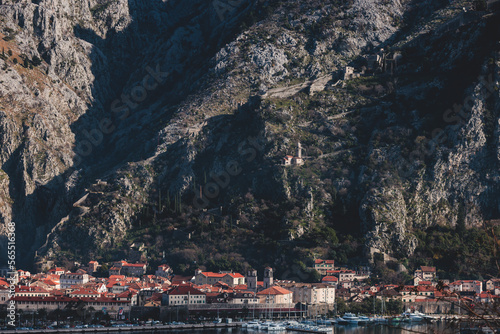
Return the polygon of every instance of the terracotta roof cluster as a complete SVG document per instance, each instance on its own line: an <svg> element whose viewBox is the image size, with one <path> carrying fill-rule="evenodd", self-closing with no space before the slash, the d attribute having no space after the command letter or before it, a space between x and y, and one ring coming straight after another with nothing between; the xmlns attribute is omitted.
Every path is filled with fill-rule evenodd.
<svg viewBox="0 0 500 334"><path fill-rule="evenodd" d="M15 292L25 292L44 293L48 293L48 291L40 287L34 286L22 286L18 285L15 289Z"/></svg>

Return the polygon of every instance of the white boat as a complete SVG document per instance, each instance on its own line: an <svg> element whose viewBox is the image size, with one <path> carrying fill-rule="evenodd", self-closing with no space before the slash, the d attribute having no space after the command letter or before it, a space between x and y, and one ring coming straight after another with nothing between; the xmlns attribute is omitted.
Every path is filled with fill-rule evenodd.
<svg viewBox="0 0 500 334"><path fill-rule="evenodd" d="M258 329L260 330L277 332L275 331L286 331L286 327L280 324L268 321L267 322L261 323L260 322Z"/></svg>
<svg viewBox="0 0 500 334"><path fill-rule="evenodd" d="M260 330L267 330L268 327L270 323L268 322L259 322L258 327L256 327Z"/></svg>
<svg viewBox="0 0 500 334"><path fill-rule="evenodd" d="M280 324L275 323L271 323L267 328L268 331L286 331L286 327L285 327Z"/></svg>
<svg viewBox="0 0 500 334"><path fill-rule="evenodd" d="M409 310L408 310L401 315L405 318L404 319L411 321L409 322L418 322L423 321L426 315L417 311L413 312L412 312Z"/></svg>
<svg viewBox="0 0 500 334"><path fill-rule="evenodd" d="M305 331L311 333L333 333L333 327L324 327L311 325L299 324L297 325L290 325L286 327L287 330L294 331Z"/></svg>
<svg viewBox="0 0 500 334"><path fill-rule="evenodd" d="M250 321L248 322L243 324L242 327L245 328L250 328L255 329L259 328L259 322L257 321Z"/></svg>
<svg viewBox="0 0 500 334"><path fill-rule="evenodd" d="M351 313L345 313L343 317L339 318L338 323L343 324L341 323L348 324L358 324L359 319L355 314Z"/></svg>
<svg viewBox="0 0 500 334"><path fill-rule="evenodd" d="M372 322L372 319L366 316L359 316L358 319L358 323L361 323L366 324Z"/></svg>

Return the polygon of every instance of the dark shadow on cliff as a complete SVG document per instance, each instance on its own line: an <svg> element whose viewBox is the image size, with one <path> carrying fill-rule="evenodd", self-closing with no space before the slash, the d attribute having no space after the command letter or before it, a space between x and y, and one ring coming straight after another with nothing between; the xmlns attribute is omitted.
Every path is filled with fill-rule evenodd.
<svg viewBox="0 0 500 334"><path fill-rule="evenodd" d="M219 22L211 3L193 0L191 6L186 6L185 1L167 2L155 0L150 9L137 8L134 1L129 0L132 17L132 24L120 32L111 31L102 39L94 33L79 26L75 27L75 35L95 45L95 57L107 59L109 78L103 78L103 82L110 82L110 87L103 87L99 81L95 82L93 96L100 96L99 88L109 94L103 102L104 108L92 108L71 126L76 136L76 154L80 145L81 153L87 153L82 144L90 141L86 132L99 127L94 120L110 120L110 133L104 135L102 142L93 146L90 154L79 154L82 159L81 167L92 165L100 175L105 170L111 170L126 162L141 160L150 156L155 150L158 141L157 132L168 124L171 117L177 110L177 105L189 94L204 87L200 86L199 79L208 73L210 60L224 43L232 39L236 30ZM164 43L170 46L161 50L168 52L175 49L176 57L183 60L179 63L169 63L168 58L156 52L154 47L164 47ZM176 41L175 36L180 30L201 36L199 40L191 41ZM103 68L93 65L92 70L97 79L101 77Z"/></svg>
<svg viewBox="0 0 500 334"><path fill-rule="evenodd" d="M91 69L94 76L92 95L95 101L86 113L70 126L75 136L75 157L73 167L62 176L44 187L53 190L55 198L71 173L78 171L78 183L72 196L64 199L64 213L47 212L48 218L41 218L39 223L52 227L67 215L73 216L77 214L71 205L84 194L84 189L100 178L104 179L126 163L147 158L153 154L159 141L158 132L168 124L171 118L177 111L177 106L186 96L203 88L199 80L209 72L211 59L220 47L232 39L237 31L238 21L230 23L221 20L210 2L193 0L188 7L184 1L152 1L146 9L129 0L131 24L120 31L110 30L103 38L90 30L77 25L73 30L76 36L94 45L90 58L93 62ZM164 47L169 42L183 62L183 68L169 62L166 56L158 53L155 47ZM172 38L181 30L196 33L201 37L191 44ZM95 19L112 25L112 19L103 8L95 6L92 10ZM27 262L31 261L31 255L46 240L35 240L26 256ZM238 13L243 16L255 5L255 1L245 1ZM64 236L59 241L62 249L82 246L65 243ZM41 200L34 205L50 207ZM44 192L51 196L44 188L36 192ZM139 94L130 102L133 93ZM147 92L145 98L138 93ZM33 194L23 200L29 201ZM161 81L156 77L160 72Z"/></svg>

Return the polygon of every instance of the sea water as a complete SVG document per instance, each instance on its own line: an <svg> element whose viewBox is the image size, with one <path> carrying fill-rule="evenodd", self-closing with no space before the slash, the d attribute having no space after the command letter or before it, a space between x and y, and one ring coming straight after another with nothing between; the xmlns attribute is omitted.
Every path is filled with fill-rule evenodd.
<svg viewBox="0 0 500 334"><path fill-rule="evenodd" d="M337 325L333 326L333 333L338 334L412 334L418 333L427 334L437 333L442 334L452 334L459 333L457 326L449 323L435 323L431 324L419 324L411 325L407 324L395 325L368 325L364 326L350 325L343 326ZM261 331L252 329L232 328L227 329L213 329L191 330L145 331L127 332L137 334L143 333L168 334L248 334L290 333L295 334L305 334L301 332L290 331L276 332Z"/></svg>

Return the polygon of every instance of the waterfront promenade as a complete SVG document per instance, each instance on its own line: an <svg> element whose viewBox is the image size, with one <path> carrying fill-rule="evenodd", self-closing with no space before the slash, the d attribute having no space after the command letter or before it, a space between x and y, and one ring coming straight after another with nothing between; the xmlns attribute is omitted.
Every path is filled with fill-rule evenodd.
<svg viewBox="0 0 500 334"><path fill-rule="evenodd" d="M112 327L90 328L70 328L48 329L18 330L5 330L1 331L2 334L15 333L67 333L89 333L134 332L140 331L151 332L170 330L182 330L191 329L198 330L207 329L234 328L241 327L242 323L205 323L203 324L193 324L171 325L161 325L129 326Z"/></svg>

